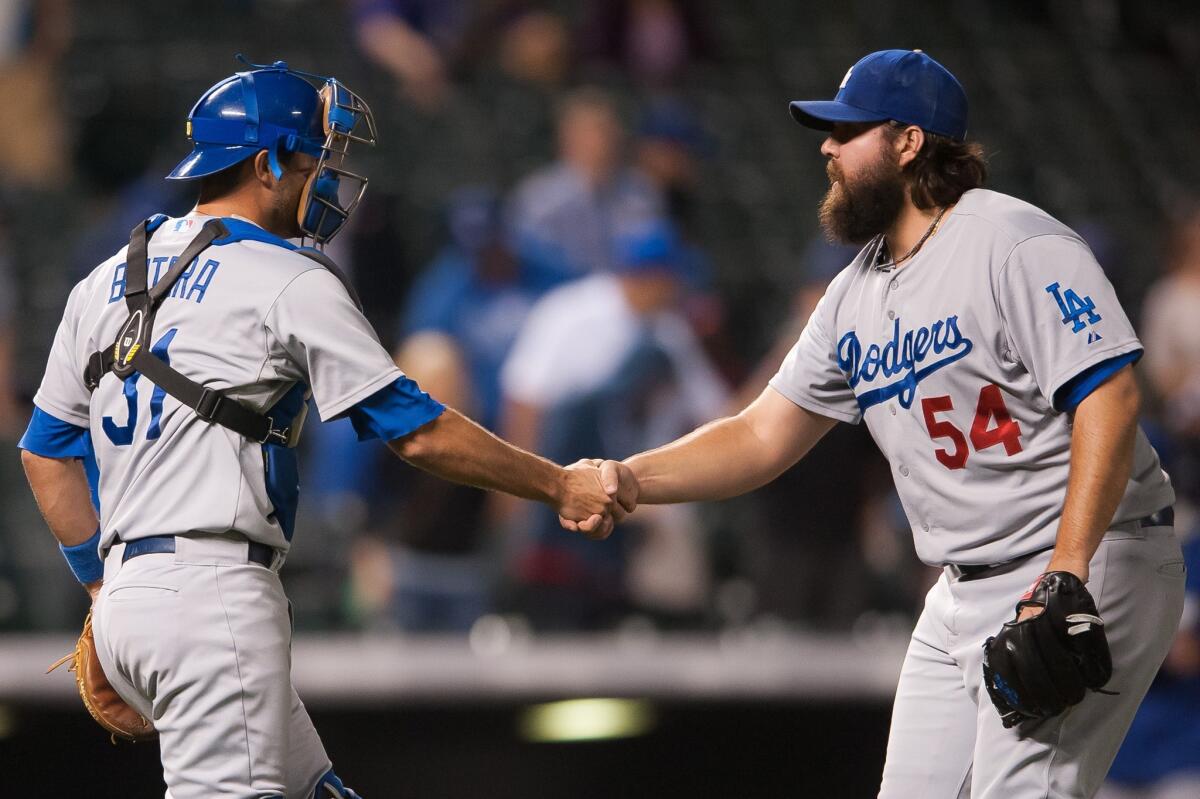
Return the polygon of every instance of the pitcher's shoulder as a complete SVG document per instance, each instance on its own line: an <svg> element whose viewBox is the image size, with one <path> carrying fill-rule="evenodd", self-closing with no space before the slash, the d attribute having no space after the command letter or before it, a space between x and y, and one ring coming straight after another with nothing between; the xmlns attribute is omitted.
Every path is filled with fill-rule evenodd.
<svg viewBox="0 0 1200 799"><path fill-rule="evenodd" d="M954 215L973 228L972 235L999 239L998 243L1014 246L1028 239L1046 235L1062 236L1080 239L1077 233L1047 212L1031 203L1003 193L984 189L973 189L964 194L954 209Z"/></svg>

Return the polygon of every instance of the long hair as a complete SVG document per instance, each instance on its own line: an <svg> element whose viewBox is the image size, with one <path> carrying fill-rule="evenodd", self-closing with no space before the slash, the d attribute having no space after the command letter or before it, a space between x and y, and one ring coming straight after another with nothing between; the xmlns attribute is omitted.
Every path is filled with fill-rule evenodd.
<svg viewBox="0 0 1200 799"><path fill-rule="evenodd" d="M923 210L953 204L968 190L981 187L987 179L987 168L982 146L978 142L954 140L948 137L925 131L925 141L916 158L904 168L904 175L908 180L911 199L916 207ZM888 122L886 132L890 140L894 140L908 125L893 120Z"/></svg>

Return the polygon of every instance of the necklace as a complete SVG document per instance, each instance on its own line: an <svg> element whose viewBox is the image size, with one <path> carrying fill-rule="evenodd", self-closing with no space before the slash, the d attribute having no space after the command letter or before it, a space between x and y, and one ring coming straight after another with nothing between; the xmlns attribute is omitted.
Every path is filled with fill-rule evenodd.
<svg viewBox="0 0 1200 799"><path fill-rule="evenodd" d="M879 272L890 272L899 265L913 257L936 230L948 206L943 206L939 211L923 235L909 251L903 257L884 263L884 256L887 250L886 245L886 239L883 234L879 234L874 267Z"/></svg>

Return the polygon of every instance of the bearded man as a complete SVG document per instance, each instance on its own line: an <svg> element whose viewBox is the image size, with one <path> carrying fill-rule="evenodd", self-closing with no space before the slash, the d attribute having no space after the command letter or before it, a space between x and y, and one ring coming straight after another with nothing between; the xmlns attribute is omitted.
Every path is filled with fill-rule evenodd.
<svg viewBox="0 0 1200 799"><path fill-rule="evenodd" d="M800 124L829 133L821 146L831 184L819 213L829 237L866 246L834 280L768 388L739 415L718 420L664 447L600 466L603 480L647 503L692 502L730 497L756 489L796 463L838 421L865 422L890 465L921 559L944 570L930 591L910 643L898 686L880 795L886 799L1088 799L1099 787L1135 712L1168 649L1182 609L1184 570L1173 528L1174 490L1137 422L1139 392L1131 368L1144 351L1095 257L1077 234L1033 205L980 187L987 175L980 146L967 141L967 95L949 71L921 51L888 50L866 56L849 70L834 100L793 102L790 111Z"/></svg>

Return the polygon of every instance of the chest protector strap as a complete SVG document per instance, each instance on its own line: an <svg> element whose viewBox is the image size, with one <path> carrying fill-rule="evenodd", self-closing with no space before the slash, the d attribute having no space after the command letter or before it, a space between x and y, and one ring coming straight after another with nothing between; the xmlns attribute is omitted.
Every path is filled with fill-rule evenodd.
<svg viewBox="0 0 1200 799"><path fill-rule="evenodd" d="M292 446L296 443L288 428L276 428L273 419L248 408L219 390L202 386L173 368L150 351L154 317L159 307L186 268L217 239L229 236L229 231L221 219L210 219L154 287L148 287L147 243L152 233L149 220L138 225L132 231L126 259L125 301L130 315L122 326L113 346L93 353L84 372L84 381L89 391L94 391L104 375L110 372L122 379L137 371L178 401L191 408L206 422L218 424L256 442ZM348 286L343 275L334 267L331 271ZM328 268L331 262L323 258L320 262Z"/></svg>

